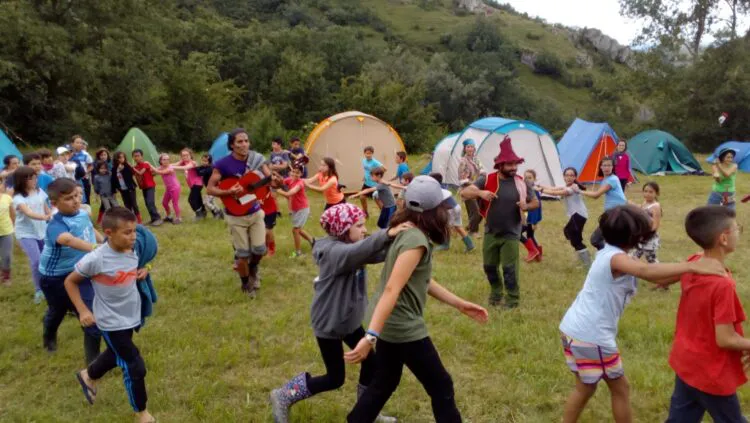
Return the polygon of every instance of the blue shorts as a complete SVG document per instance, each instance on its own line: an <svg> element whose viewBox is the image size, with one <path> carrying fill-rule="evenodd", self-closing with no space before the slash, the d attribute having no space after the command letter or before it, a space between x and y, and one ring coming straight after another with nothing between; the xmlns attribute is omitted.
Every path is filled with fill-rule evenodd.
<svg viewBox="0 0 750 423"><path fill-rule="evenodd" d="M389 227L390 221L392 217L395 214L397 207L395 206L385 208L381 209L381 212L377 224L378 228L385 229Z"/></svg>
<svg viewBox="0 0 750 423"><path fill-rule="evenodd" d="M274 229L277 223L277 218L280 213L278 212L273 212L275 213L271 213L264 216L264 221L266 229L270 230Z"/></svg>

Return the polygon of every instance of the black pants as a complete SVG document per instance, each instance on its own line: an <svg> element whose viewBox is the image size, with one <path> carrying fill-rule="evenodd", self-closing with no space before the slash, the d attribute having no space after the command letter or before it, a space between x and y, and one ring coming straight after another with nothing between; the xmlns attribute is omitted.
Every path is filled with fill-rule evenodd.
<svg viewBox="0 0 750 423"><path fill-rule="evenodd" d="M674 390L671 400L669 415L665 423L700 423L703 419L705 412L707 411L715 423L742 423L747 421L742 414L739 401L736 394L725 396L712 395L701 391L688 385L677 376Z"/></svg>
<svg viewBox="0 0 750 423"><path fill-rule="evenodd" d="M108 348L98 356L87 368L88 376L95 380L101 379L106 373L118 366L122 369L124 383L130 404L136 412L146 410L147 396L145 384L146 368L145 363L132 339L135 329L116 331L101 331Z"/></svg>
<svg viewBox="0 0 750 423"><path fill-rule="evenodd" d="M82 185L85 195L85 204L91 204L91 191L92 187L91 186L90 177L85 178L81 179Z"/></svg>
<svg viewBox="0 0 750 423"><path fill-rule="evenodd" d="M520 243L525 243L529 239L533 240L534 245L538 247L539 245L535 237L535 231L532 224L526 224L522 226L520 238Z"/></svg>
<svg viewBox="0 0 750 423"><path fill-rule="evenodd" d="M431 399L433 415L437 423L453 423L462 421L460 413L456 406L452 379L444 367L436 350L429 337L417 341L397 344L379 340L377 344L376 369L374 379L347 417L349 423L368 423L373 422L380 412L389 398L399 385L404 365L408 367L424 387Z"/></svg>
<svg viewBox="0 0 750 423"><path fill-rule="evenodd" d="M587 219L575 212L570 218L563 231L566 238L577 252L586 248L586 246L583 242L583 230Z"/></svg>
<svg viewBox="0 0 750 423"><path fill-rule="evenodd" d="M479 231L479 226L482 220L482 217L480 213L478 200L474 199L470 200L466 200L465 205L469 219L469 223L467 228L469 233L475 233Z"/></svg>
<svg viewBox="0 0 750 423"><path fill-rule="evenodd" d="M592 234L590 238L590 241L593 246L598 250L602 250L605 245L605 241L601 230L598 226Z"/></svg>
<svg viewBox="0 0 750 423"><path fill-rule="evenodd" d="M192 209L197 216L205 213L201 192L202 192L202 185L195 185L190 187L190 191L188 201Z"/></svg>
<svg viewBox="0 0 750 423"><path fill-rule="evenodd" d="M346 199L344 199L338 203L333 204L329 204L327 203L324 208L324 210L326 210L332 207L340 204L344 204L346 203Z"/></svg>
<svg viewBox="0 0 750 423"><path fill-rule="evenodd" d="M344 340L317 338L317 340L326 369L326 375L313 377L307 374L307 386L312 395L341 388L345 381L345 364L343 356L344 354L342 342L352 349L354 349L360 340L365 336L364 328L360 327L353 332L342 339ZM372 380L375 369L375 354L370 354L361 364L359 383L364 386L368 386Z"/></svg>
<svg viewBox="0 0 750 423"><path fill-rule="evenodd" d="M118 189L122 197L124 207L132 211L135 215L140 215L137 202L135 190L124 190Z"/></svg>
<svg viewBox="0 0 750 423"><path fill-rule="evenodd" d="M621 178L623 179L619 179L620 183L621 183L621 187L623 191L624 192L628 183L629 182L627 178Z"/></svg>
<svg viewBox="0 0 750 423"><path fill-rule="evenodd" d="M155 199L155 188L154 187L150 188L143 188L142 192L145 203L152 222L161 218L161 217L156 206Z"/></svg>

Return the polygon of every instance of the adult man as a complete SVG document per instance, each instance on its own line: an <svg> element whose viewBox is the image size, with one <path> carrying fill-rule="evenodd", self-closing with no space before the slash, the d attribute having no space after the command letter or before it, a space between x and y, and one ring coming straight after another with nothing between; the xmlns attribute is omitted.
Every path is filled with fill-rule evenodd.
<svg viewBox="0 0 750 423"><path fill-rule="evenodd" d="M532 191L533 187L517 174L518 165L525 161L514 153L510 138L506 136L500 146L500 152L494 161L495 172L481 176L471 185L461 192L463 199L480 199L480 212L486 221L483 243L483 258L484 270L491 287L489 303L492 307L502 305L503 295L503 284L507 295L504 307L508 309L516 308L519 304L520 294L518 275L519 259L519 242L524 211L539 208L539 201ZM502 266L502 278L498 271L498 265Z"/></svg>
<svg viewBox="0 0 750 423"><path fill-rule="evenodd" d="M264 214L259 201L253 200L250 210L245 215L237 216L231 214L229 210L225 210L225 220L228 225L235 253L237 268L242 283L241 290L253 299L260 286L258 275L258 267L262 257L266 254ZM260 153L250 150L250 142L247 132L241 128L237 128L230 133L228 139L228 148L232 154L214 163L214 168L208 183L207 190L208 194L219 197L240 195L244 190L238 183L228 189L222 189L218 187L219 182L228 178L240 178L249 172L260 171L264 177L256 186L267 184L271 181L271 172L265 159Z"/></svg>
<svg viewBox="0 0 750 423"><path fill-rule="evenodd" d="M78 168L75 173L76 181L83 186L84 194L83 202L90 205L91 185L89 175L93 168L93 158L86 152L85 148L87 144L84 139L79 135L77 134L71 137L72 156L69 161L77 163Z"/></svg>

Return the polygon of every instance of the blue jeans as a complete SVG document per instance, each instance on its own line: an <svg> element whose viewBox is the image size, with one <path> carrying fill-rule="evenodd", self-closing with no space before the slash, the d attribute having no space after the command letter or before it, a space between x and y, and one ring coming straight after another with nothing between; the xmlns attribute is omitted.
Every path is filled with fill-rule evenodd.
<svg viewBox="0 0 750 423"><path fill-rule="evenodd" d="M723 198L722 193L712 191L709 196L708 199L707 204L710 205L722 205L722 202ZM730 208L733 210L737 209L736 208L736 201L726 205L725 206ZM734 193L731 194L734 196Z"/></svg>
<svg viewBox="0 0 750 423"><path fill-rule="evenodd" d="M77 311L69 298L64 286L64 281L67 275L57 277L41 276L41 287L48 305L48 308L43 319L44 337L48 339L55 339L59 327L68 311L74 312L77 316ZM83 302L89 309L93 311L93 306L94 292L90 280L86 280L79 285L79 288ZM98 329L95 324L94 326L83 328L85 334L99 338L100 334Z"/></svg>
<svg viewBox="0 0 750 423"><path fill-rule="evenodd" d="M391 207L385 207L381 210L377 225L379 228L384 229L388 228L392 217L396 211L396 205Z"/></svg>
<svg viewBox="0 0 750 423"><path fill-rule="evenodd" d="M715 423L747 423L741 412L740 405L736 394L725 396L712 395L701 391L688 385L677 376L671 401L669 415L665 423L700 423L706 411L713 419Z"/></svg>

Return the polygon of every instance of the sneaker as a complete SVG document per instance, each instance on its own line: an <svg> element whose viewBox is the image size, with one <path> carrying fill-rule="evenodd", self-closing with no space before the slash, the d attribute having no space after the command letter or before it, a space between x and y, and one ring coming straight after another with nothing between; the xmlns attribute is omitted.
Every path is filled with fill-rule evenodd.
<svg viewBox="0 0 750 423"><path fill-rule="evenodd" d="M43 338L43 346L48 353L53 353L57 351L57 343L55 339L49 339Z"/></svg>
<svg viewBox="0 0 750 423"><path fill-rule="evenodd" d="M42 291L40 290L39 290L35 292L34 299L34 304L41 304L42 301L45 300L45 297Z"/></svg>
<svg viewBox="0 0 750 423"><path fill-rule="evenodd" d="M296 251L291 253L290 258L292 258L293 259L305 255L300 251Z"/></svg>
<svg viewBox="0 0 750 423"><path fill-rule="evenodd" d="M162 225L165 222L160 218L156 218L158 219L152 220L149 224L150 226L154 226L154 227Z"/></svg>
<svg viewBox="0 0 750 423"><path fill-rule="evenodd" d="M182 223L182 219L180 218L176 218L172 220L172 223L175 224L180 224Z"/></svg>
<svg viewBox="0 0 750 423"><path fill-rule="evenodd" d="M242 284L241 287L241 291L251 299L255 299L256 297L256 289L252 286L253 285L249 283L247 284Z"/></svg>
<svg viewBox="0 0 750 423"><path fill-rule="evenodd" d="M173 223L173 218L170 216L166 216L168 217L163 218L163 222Z"/></svg>

